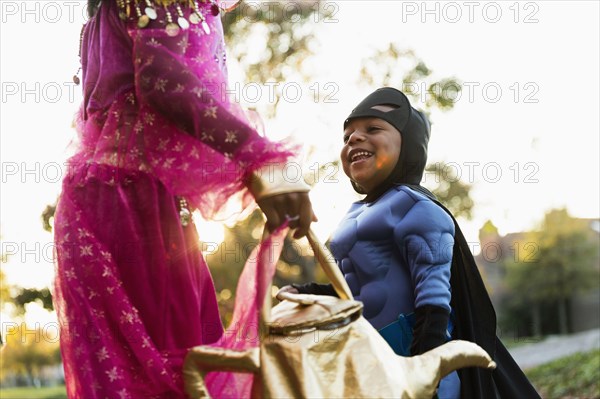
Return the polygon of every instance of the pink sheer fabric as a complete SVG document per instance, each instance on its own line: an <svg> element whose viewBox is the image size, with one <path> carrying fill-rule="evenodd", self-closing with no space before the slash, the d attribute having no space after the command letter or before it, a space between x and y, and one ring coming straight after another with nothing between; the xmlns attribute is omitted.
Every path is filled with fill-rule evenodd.
<svg viewBox="0 0 600 399"><path fill-rule="evenodd" d="M76 120L79 140L76 154L72 157L55 216L55 235L57 258L54 298L61 327L61 346L69 398L184 398L181 371L183 357L190 346L217 342L223 334L212 278L198 248L198 237L193 225L181 226L177 197L183 197L206 216L212 216L232 194L245 190L244 181L250 172L268 163L285 160L291 154L287 147L267 141L253 129L238 106L228 101L225 90L224 49L220 20L205 12L212 33L208 36L195 26L171 38L164 31L164 13L159 9L159 20L141 30L120 20L114 0L104 0L96 16L89 21L84 30L82 58L84 102Z"/></svg>
<svg viewBox="0 0 600 399"><path fill-rule="evenodd" d="M273 233L258 246L249 257L238 282L233 317L231 322L220 339L213 345L235 350L242 350L259 346L261 337L260 325L259 314L266 296L272 294L267 291L270 286L275 272L276 264L283 248L285 236L288 231L287 226L284 225ZM212 398L233 399L250 398L255 375L246 373L212 372L207 375L206 384Z"/></svg>
<svg viewBox="0 0 600 399"><path fill-rule="evenodd" d="M97 15L86 27L82 51L84 106L78 118L81 146L81 153L71 160L73 173L85 173L86 166L90 161L116 166L121 170L134 170L145 171L157 177L172 193L184 197L209 217L234 193L244 189L244 176L266 163L286 160L290 152L260 136L250 125L240 107L227 99L224 43L220 20L205 12L212 34L207 35L196 25L174 37L168 36L164 28L164 15L159 8L159 18L144 29L128 26L117 17L115 0L104 0Z"/></svg>

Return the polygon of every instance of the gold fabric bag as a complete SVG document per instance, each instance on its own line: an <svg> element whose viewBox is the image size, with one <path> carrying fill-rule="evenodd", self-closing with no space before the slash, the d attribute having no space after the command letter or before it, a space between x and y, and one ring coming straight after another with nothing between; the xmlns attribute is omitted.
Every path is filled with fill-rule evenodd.
<svg viewBox="0 0 600 399"><path fill-rule="evenodd" d="M308 238L315 255L340 297L284 293L278 296L282 301L272 309L269 294L265 300L260 318L263 334L258 347L240 351L204 346L193 347L189 352L184 363L185 390L191 398L210 398L203 377L210 371L234 371L256 373L251 397L265 398L432 398L441 378L453 371L463 367L477 367L494 368L495 364L484 350L474 343L456 340L447 343L420 356L410 357L397 356L376 330L362 316L362 303L353 300L350 290L338 267L333 263L324 246L318 242L314 233L310 230Z"/></svg>

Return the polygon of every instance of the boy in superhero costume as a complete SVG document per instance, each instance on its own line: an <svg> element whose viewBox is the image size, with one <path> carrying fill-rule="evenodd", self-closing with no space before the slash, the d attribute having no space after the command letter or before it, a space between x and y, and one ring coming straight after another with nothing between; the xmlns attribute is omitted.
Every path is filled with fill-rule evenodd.
<svg viewBox="0 0 600 399"><path fill-rule="evenodd" d="M356 191L366 195L364 199L353 204L333 235L331 249L356 299L364 303L364 316L382 335L399 356L419 355L452 339L468 340L477 343L488 352L498 365L494 371L471 368L452 373L441 381L438 393L439 398L495 398L539 398L538 394L497 337L495 312L467 243L454 217L429 191L420 185L426 164L430 125L425 115L413 108L405 94L393 88L381 88L366 97L350 114L344 123L344 146L341 153L341 162ZM309 284L289 286L301 293L336 295L331 285Z"/></svg>

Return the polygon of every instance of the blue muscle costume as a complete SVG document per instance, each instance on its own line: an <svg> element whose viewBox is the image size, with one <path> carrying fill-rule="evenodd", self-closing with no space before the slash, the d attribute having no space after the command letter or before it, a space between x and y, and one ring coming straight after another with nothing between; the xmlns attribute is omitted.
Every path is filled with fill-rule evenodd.
<svg viewBox="0 0 600 399"><path fill-rule="evenodd" d="M449 215L425 196L405 186L397 186L390 189L373 203L358 202L353 204L335 232L331 241L331 249L343 273L355 299L364 302L363 316L377 329L381 330L386 327L396 334L382 334L398 354L406 356L411 354L396 340L403 339L401 327L394 327L400 317L412 315L415 309L428 305L450 310L450 270L454 240L454 224ZM460 382L455 371L441 381L438 396L443 399L459 397Z"/></svg>
<svg viewBox="0 0 600 399"><path fill-rule="evenodd" d="M351 113L344 123L344 129L352 119L369 117L382 119L395 127L401 136L401 147L398 161L388 177L380 185L366 193L355 181L351 182L356 191L366 195L364 199L353 204L332 237L331 248L355 298L363 302L365 318L375 327L398 354L405 356L421 354L444 343L450 338L467 340L477 343L490 354L498 366L493 372L476 368L466 368L450 374L441 381L438 393L439 398L540 398L537 393L496 335L496 315L468 245L454 217L428 190L420 186L426 163L430 126L425 115L413 108L405 95L394 88L382 88L367 96ZM310 283L302 285L292 284L302 293L336 295L331 285Z"/></svg>
<svg viewBox="0 0 600 399"><path fill-rule="evenodd" d="M417 308L427 304L450 310L450 268L454 238L454 225L450 217L440 208L423 195L403 186L392 188L374 203L355 202L335 232L331 241L331 249L347 281L355 299L364 302L363 315L376 329L380 329L395 321L400 314L410 314Z"/></svg>

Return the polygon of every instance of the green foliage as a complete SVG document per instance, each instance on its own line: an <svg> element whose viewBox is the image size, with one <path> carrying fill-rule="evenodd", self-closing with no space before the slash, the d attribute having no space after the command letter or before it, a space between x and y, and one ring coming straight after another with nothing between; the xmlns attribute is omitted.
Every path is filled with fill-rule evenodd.
<svg viewBox="0 0 600 399"><path fill-rule="evenodd" d="M26 327L24 323L20 324L14 323L7 327L6 336L5 335L6 344L1 353L0 376L3 380L8 374L14 374L22 376L26 378L31 382L40 375L41 369L45 366L55 365L60 364L61 358L58 340L58 336L50 329L34 328Z"/></svg>
<svg viewBox="0 0 600 399"><path fill-rule="evenodd" d="M10 300L10 296L9 287L7 283L6 282L6 277L5 273L1 270L0 271L0 307L5 303Z"/></svg>
<svg viewBox="0 0 600 399"><path fill-rule="evenodd" d="M330 13L326 6L322 7L320 1L248 3L243 2L233 11L223 15L223 26L229 57L233 57L240 65L246 76L246 81L262 84L269 82L285 82L292 79L308 81L310 75L306 61L314 52L317 42L314 34L315 26L314 22L329 18ZM276 86L274 102L261 112L262 116L273 117L282 94ZM248 46L249 38L252 38L252 44L263 43L262 47Z"/></svg>
<svg viewBox="0 0 600 399"><path fill-rule="evenodd" d="M413 50L400 48L394 43L390 43L386 49L376 51L372 56L365 59L361 69L361 81L371 87L380 87L384 86L395 87L403 91L411 100L415 104L421 104L427 114L435 108L445 111L450 110L454 107L454 100L462 89L459 81L453 77L447 77L434 79L432 70L422 60L418 58Z"/></svg>
<svg viewBox="0 0 600 399"><path fill-rule="evenodd" d="M472 219L472 211L474 204L470 196L471 185L463 182L445 168L443 164L439 163L435 163L426 166L426 173L433 173L435 177L434 181L438 184L430 190L437 196L438 200L450 210L456 218Z"/></svg>
<svg viewBox="0 0 600 399"><path fill-rule="evenodd" d="M588 353L578 353L526 371L527 376L538 391L545 398L561 398L568 397L591 398L600 398L600 350L596 350Z"/></svg>
<svg viewBox="0 0 600 399"><path fill-rule="evenodd" d="M13 302L16 306L18 311L24 312L26 304L37 301L40 301L44 309L51 311L54 310L51 293L48 288L38 289L33 289L21 288L18 293L13 300Z"/></svg>
<svg viewBox="0 0 600 399"><path fill-rule="evenodd" d="M511 293L507 306L507 318L517 318L524 313L531 312L535 333L554 333L557 331L542 331L544 320L557 319L560 333L568 333L567 303L573 296L596 286L599 278L598 261L598 234L590 228L585 220L572 218L564 208L547 212L539 230L526 234L526 245L529 249L518 254L517 259L506 262L507 273L506 284Z"/></svg>
<svg viewBox="0 0 600 399"><path fill-rule="evenodd" d="M29 387L1 389L0 398L5 399L65 399L67 398L65 386L56 386L54 387L47 387L35 388Z"/></svg>
<svg viewBox="0 0 600 399"><path fill-rule="evenodd" d="M47 205L41 216L44 230L50 232L52 231L52 224L54 216L56 209L56 203L53 205Z"/></svg>

